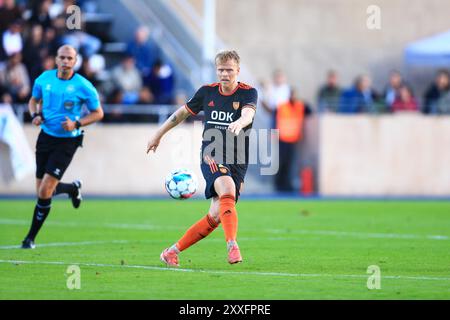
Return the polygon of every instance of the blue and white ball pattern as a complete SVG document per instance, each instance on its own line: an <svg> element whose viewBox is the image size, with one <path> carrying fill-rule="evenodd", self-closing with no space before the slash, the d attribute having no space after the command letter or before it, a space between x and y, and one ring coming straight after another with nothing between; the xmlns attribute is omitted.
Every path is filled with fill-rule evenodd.
<svg viewBox="0 0 450 320"><path fill-rule="evenodd" d="M166 190L172 198L179 200L187 199L193 196L197 189L198 185L198 181L196 175L188 169L176 169L171 172L166 178L165 182L165 186Z"/></svg>

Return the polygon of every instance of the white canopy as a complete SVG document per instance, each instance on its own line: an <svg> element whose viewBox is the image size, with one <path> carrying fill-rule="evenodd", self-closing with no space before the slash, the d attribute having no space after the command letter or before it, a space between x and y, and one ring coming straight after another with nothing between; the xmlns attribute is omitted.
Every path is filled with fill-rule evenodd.
<svg viewBox="0 0 450 320"><path fill-rule="evenodd" d="M432 36L412 43L405 48L405 62L411 65L426 65L433 66L450 67L450 29L449 31Z"/></svg>

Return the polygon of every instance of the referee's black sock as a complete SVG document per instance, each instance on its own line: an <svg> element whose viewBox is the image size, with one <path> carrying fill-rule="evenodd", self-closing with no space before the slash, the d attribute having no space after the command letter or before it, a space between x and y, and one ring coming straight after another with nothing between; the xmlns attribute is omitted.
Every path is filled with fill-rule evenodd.
<svg viewBox="0 0 450 320"><path fill-rule="evenodd" d="M69 195L69 196L73 195L76 191L77 190L76 186L72 183L61 183L60 181L56 187L54 194L55 195L62 194L64 193Z"/></svg>
<svg viewBox="0 0 450 320"><path fill-rule="evenodd" d="M35 207L34 212L32 223L28 234L25 238L34 241L34 240L37 234L42 226L48 215L51 208L51 198L49 199L43 199L39 198Z"/></svg>

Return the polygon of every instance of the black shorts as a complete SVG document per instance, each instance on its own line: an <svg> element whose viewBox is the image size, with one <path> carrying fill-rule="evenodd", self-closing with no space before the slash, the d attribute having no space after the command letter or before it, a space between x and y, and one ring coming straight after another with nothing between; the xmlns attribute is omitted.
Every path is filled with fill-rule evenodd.
<svg viewBox="0 0 450 320"><path fill-rule="evenodd" d="M233 164L216 164L212 159L212 162L202 161L201 166L201 170L204 178L206 182L205 195L206 199L219 196L218 195L214 188L214 183L216 179L222 176L230 176L233 180L235 184L235 197L237 202L244 182L244 178L247 170L247 165Z"/></svg>
<svg viewBox="0 0 450 320"><path fill-rule="evenodd" d="M73 138L62 138L54 137L45 133L45 132L41 130L36 145L36 178L42 179L45 173L49 174L59 180L61 179L72 160L73 157L77 149L82 143L83 135Z"/></svg>

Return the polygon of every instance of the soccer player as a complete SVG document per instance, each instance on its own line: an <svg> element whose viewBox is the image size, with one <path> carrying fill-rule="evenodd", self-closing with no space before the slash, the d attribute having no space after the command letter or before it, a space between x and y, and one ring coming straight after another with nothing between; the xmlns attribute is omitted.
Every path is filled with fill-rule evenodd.
<svg viewBox="0 0 450 320"><path fill-rule="evenodd" d="M22 244L22 248L31 249L35 248L34 240L49 213L53 195L62 194L68 194L75 208L79 207L82 199L80 191L81 187L81 182L77 180L72 183L65 183L59 182L68 167L78 147L82 146L83 133L80 128L102 119L103 111L99 101L98 93L92 84L82 76L74 72L77 52L72 46L64 45L58 49L56 60L57 70L44 71L35 81L29 104L29 110L32 117L32 124L42 128L36 143L36 187L38 199L34 211L31 227ZM82 118L82 107L84 103L91 112Z"/></svg>
<svg viewBox="0 0 450 320"><path fill-rule="evenodd" d="M257 90L237 80L240 70L240 58L236 51L222 51L215 57L216 71L219 82L201 87L187 103L181 107L159 128L157 132L148 142L147 153L151 151L155 152L162 138L167 132L190 116L203 111L205 116L205 120L202 145L202 153L201 170L206 183L205 195L207 199L212 198L208 214L189 228L179 241L161 253L160 259L169 266L179 266L178 254L207 236L221 224L224 230L228 253L228 262L231 264L243 262L237 240L238 219L235 205L240 194L248 164L248 135L244 135L251 128L256 109L257 99ZM220 146L208 155L210 143L208 138L213 131L221 133ZM239 149L238 144L234 144L232 150L225 150L229 144L225 143L231 139L238 141L242 134L245 138L245 146ZM229 152L233 153L233 160L228 161ZM222 152L222 158L218 155Z"/></svg>

